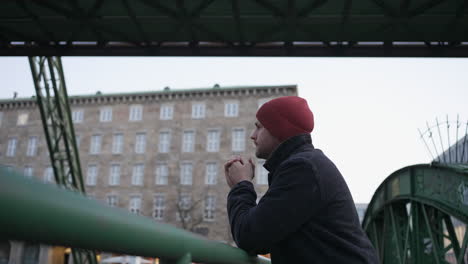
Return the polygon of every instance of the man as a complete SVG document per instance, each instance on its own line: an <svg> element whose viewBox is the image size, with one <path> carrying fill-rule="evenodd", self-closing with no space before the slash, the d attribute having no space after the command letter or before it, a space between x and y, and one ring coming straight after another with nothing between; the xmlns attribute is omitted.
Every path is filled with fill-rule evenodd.
<svg viewBox="0 0 468 264"><path fill-rule="evenodd" d="M238 247L252 254L259 254L271 253L272 264L291 263L378 263L376 252L360 226L354 203L346 183L337 168L321 151L312 146L310 134L314 127L313 115L304 99L294 96L287 96L274 99L261 106L256 115L257 119L255 124L256 128L250 136L256 147L256 158L267 159L264 166L269 172L268 177L269 189L256 205L256 194L252 181L255 169L253 161L237 156L225 164L225 172L226 180L231 189L228 195L227 208L233 237Z"/></svg>

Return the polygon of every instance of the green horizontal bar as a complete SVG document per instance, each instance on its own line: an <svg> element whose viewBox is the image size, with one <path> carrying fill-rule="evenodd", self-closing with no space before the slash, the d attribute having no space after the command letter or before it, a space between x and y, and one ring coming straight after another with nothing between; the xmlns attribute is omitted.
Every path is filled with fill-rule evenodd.
<svg viewBox="0 0 468 264"><path fill-rule="evenodd" d="M258 263L271 263L268 259L262 257L250 256L244 251L219 242L212 241L192 233L174 227L167 224L159 223L149 218L132 214L126 210L108 207L97 201L88 198L79 193L66 190L57 186L40 182L34 179L29 179L18 173L0 166L0 207L4 213L0 218L0 237L12 240L19 240L56 245L149 257L157 257L176 260L181 258L189 253L194 262L227 264Z"/></svg>

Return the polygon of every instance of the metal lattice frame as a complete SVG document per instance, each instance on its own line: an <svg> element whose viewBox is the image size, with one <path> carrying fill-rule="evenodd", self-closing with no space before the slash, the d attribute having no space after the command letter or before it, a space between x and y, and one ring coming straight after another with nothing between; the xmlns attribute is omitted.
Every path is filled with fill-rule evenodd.
<svg viewBox="0 0 468 264"><path fill-rule="evenodd" d="M154 1L150 0L118 1L90 0L63 1L43 0L39 1L23 0L19 1L4 1L0 3L0 55L60 55L163 56L412 56L420 57L429 56L468 56L468 19L468 5L466 1L454 0L385 1L375 0L350 1L300 0L279 1L275 0L233 0L225 1L203 0L168 0Z"/></svg>
<svg viewBox="0 0 468 264"><path fill-rule="evenodd" d="M54 173L55 179L57 184L71 190L79 191L84 194L85 192L80 162L70 110L62 65L60 57L29 57L29 60L33 77L37 100L43 124L44 132L48 147L51 163ZM74 263L84 263L97 264L95 252L77 249L73 249L72 252Z"/></svg>
<svg viewBox="0 0 468 264"><path fill-rule="evenodd" d="M368 208L363 223L363 227L377 251L382 264L399 264L414 263L428 264L435 263L468 263L467 254L468 231L466 227L468 220L468 166L445 166L432 164L434 165L417 165L404 168L394 173L387 178L376 191Z"/></svg>

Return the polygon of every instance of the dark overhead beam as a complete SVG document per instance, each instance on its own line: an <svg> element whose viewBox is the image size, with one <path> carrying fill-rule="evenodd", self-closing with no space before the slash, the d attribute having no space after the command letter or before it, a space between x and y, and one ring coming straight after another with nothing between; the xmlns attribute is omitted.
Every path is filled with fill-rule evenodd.
<svg viewBox="0 0 468 264"><path fill-rule="evenodd" d="M147 43L147 46L150 42L150 41L141 24L138 20L135 13L133 9L128 2L128 0L122 0L122 2L126 9L127 13L131 19L136 28L137 28L139 36L143 40Z"/></svg>
<svg viewBox="0 0 468 264"><path fill-rule="evenodd" d="M426 12L430 9L442 3L448 1L446 0L428 0L428 1L408 11L408 16L411 17L417 16L422 14Z"/></svg>
<svg viewBox="0 0 468 264"><path fill-rule="evenodd" d="M211 46L198 46L194 47L186 46L151 46L147 47L137 46L128 46L109 43L103 47L96 45L84 45L78 46L58 45L42 46L30 44L20 45L3 45L0 42L0 56L114 56L261 56L270 56L281 57L285 56L324 57L463 57L468 58L468 45L448 46L450 45L433 45L429 46L423 45L387 43L382 45L364 44L344 45L334 42L329 42L322 45L312 45L308 46L294 45L288 47L284 45L246 46L230 46L218 44Z"/></svg>
<svg viewBox="0 0 468 264"><path fill-rule="evenodd" d="M231 0L231 4L233 16L234 17L236 34L238 37L239 43L242 45L244 45L245 39L242 26L241 23L240 13L239 4L239 0Z"/></svg>
<svg viewBox="0 0 468 264"><path fill-rule="evenodd" d="M283 17L283 19L286 15L283 11L274 5L270 2L266 0L254 0L254 2L255 2L267 9L271 11L274 15L275 16Z"/></svg>
<svg viewBox="0 0 468 264"><path fill-rule="evenodd" d="M25 1L23 0L19 0L15 2L17 3L17 5L27 13L29 17L33 19L33 20L39 29L43 34L45 37L44 39L50 40L51 41L55 41L55 37L51 31L42 23L38 16L33 13L31 9L27 6Z"/></svg>

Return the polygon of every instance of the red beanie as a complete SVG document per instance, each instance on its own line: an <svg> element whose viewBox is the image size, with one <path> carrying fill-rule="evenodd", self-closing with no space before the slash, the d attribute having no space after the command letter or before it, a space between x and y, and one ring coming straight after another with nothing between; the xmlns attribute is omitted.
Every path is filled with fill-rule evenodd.
<svg viewBox="0 0 468 264"><path fill-rule="evenodd" d="M301 134L311 133L314 127L314 121L313 114L309 108L306 100L300 97L294 96L286 96L270 100L262 105L257 112L256 116L259 122L274 136L282 142L291 137Z"/></svg>

